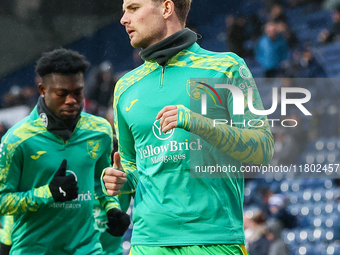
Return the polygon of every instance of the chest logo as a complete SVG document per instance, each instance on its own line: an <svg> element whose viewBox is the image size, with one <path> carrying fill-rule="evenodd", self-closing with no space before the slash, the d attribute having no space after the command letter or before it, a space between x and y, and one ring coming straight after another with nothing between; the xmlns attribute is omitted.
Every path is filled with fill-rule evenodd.
<svg viewBox="0 0 340 255"><path fill-rule="evenodd" d="M217 104L215 98L216 96L222 106L222 102L220 97L217 92L212 86L208 85L207 79L199 79L201 80L195 79L191 79L187 85L187 92L191 98L195 100L199 100L200 99L205 100L207 94L211 97L215 104L216 106Z"/></svg>
<svg viewBox="0 0 340 255"><path fill-rule="evenodd" d="M174 134L175 130L176 129L172 129L165 133L163 133L161 128L160 125L160 119L154 122L152 128L153 134L160 140L166 140L168 139Z"/></svg>
<svg viewBox="0 0 340 255"><path fill-rule="evenodd" d="M200 83L208 84L208 79L191 79L187 81L186 88L187 92L190 97L191 98L195 100L200 100L202 96L202 93L204 93L204 85Z"/></svg>
<svg viewBox="0 0 340 255"><path fill-rule="evenodd" d="M31 155L31 158L34 160L36 160L40 158L41 156L42 155L48 152L46 151L39 151L38 150L37 155Z"/></svg>
<svg viewBox="0 0 340 255"><path fill-rule="evenodd" d="M101 145L101 141L99 140L88 140L87 143L87 151L91 158L96 159L98 156L98 154L100 150Z"/></svg>
<svg viewBox="0 0 340 255"><path fill-rule="evenodd" d="M76 173L70 170L66 170L66 174L67 173L74 175L75 179L75 181L78 181L77 175L75 174Z"/></svg>
<svg viewBox="0 0 340 255"><path fill-rule="evenodd" d="M139 99L136 99L130 102L130 106L129 107L125 107L127 108L124 110L129 111L132 107Z"/></svg>

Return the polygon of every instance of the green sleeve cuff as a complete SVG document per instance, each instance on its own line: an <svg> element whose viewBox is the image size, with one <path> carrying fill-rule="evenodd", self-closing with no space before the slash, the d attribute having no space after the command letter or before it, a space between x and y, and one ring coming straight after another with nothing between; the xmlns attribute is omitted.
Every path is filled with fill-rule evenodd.
<svg viewBox="0 0 340 255"><path fill-rule="evenodd" d="M36 204L40 205L41 204L49 204L55 202L54 200L48 184L45 185L34 189L34 190L33 194L35 198Z"/></svg>
<svg viewBox="0 0 340 255"><path fill-rule="evenodd" d="M177 105L175 106L179 109L178 110L177 127L182 128L189 132L190 132L190 119L191 111L183 105Z"/></svg>
<svg viewBox="0 0 340 255"><path fill-rule="evenodd" d="M103 179L103 177L107 168L103 169L103 170L101 174L100 180L103 193L108 196L109 194L107 192Z"/></svg>
<svg viewBox="0 0 340 255"><path fill-rule="evenodd" d="M110 196L108 197L104 197L99 200L101 205L104 209L106 213L110 210L114 208L122 209L121 208L121 207L118 200L117 196Z"/></svg>

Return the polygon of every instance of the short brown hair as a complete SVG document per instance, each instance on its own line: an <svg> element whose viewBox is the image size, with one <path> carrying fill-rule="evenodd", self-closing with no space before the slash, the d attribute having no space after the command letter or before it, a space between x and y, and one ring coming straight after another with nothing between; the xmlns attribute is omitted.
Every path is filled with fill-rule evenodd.
<svg viewBox="0 0 340 255"><path fill-rule="evenodd" d="M185 25L188 14L190 10L190 5L191 7L192 0L170 0L174 3L175 7L175 12L179 20L182 25ZM163 2L166 0L151 0L154 2Z"/></svg>

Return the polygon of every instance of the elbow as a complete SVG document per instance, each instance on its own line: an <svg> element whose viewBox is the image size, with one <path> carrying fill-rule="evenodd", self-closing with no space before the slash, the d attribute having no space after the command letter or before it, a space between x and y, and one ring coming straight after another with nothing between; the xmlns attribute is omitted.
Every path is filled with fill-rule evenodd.
<svg viewBox="0 0 340 255"><path fill-rule="evenodd" d="M271 161L273 157L274 153L274 139L272 134L270 133L269 133L265 142L263 145L263 155L262 162L260 164L264 165L268 165Z"/></svg>
<svg viewBox="0 0 340 255"><path fill-rule="evenodd" d="M271 152L271 154L263 158L263 162L262 160L261 165L268 165L271 161L273 157L274 153L273 154L274 150L271 150L270 154Z"/></svg>
<svg viewBox="0 0 340 255"><path fill-rule="evenodd" d="M258 145L256 151L255 149L256 152L253 157L250 157L248 161L242 161L245 163L249 163L259 165L268 165L271 161L273 157L274 153L274 139L271 133L266 131L261 137L260 141L258 141Z"/></svg>

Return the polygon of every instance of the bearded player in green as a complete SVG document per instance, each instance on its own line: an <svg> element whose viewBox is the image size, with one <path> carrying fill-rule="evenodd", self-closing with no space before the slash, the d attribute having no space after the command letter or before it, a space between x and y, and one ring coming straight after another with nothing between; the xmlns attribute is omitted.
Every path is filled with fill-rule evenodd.
<svg viewBox="0 0 340 255"><path fill-rule="evenodd" d="M109 123L105 119L82 112L84 96L84 73L89 65L84 56L74 51L63 49L59 49L44 54L37 62L36 71L42 77L42 81L39 85L39 91L41 95L36 106L32 111L30 115L15 125L3 136L0 147L0 215L14 215L14 223L12 233L12 245L10 254L40 254L67 255L102 254L102 247L99 240L99 232L95 229L92 211L95 195L107 214L109 227L108 232L115 236L122 236L130 223L129 216L124 212L120 210L116 198L110 197L103 194L100 185L95 185L95 180L99 181L100 175L103 169L111 165L112 137L112 129Z"/></svg>
<svg viewBox="0 0 340 255"><path fill-rule="evenodd" d="M111 195L118 194L126 181L134 181L133 173L137 171L139 178L135 196L133 212L133 227L131 255L188 254L198 255L209 254L232 254L243 255L247 253L244 246L243 207L244 179L241 170L242 162L257 164L268 164L273 155L273 138L266 116L259 116L251 112L248 103L238 109L239 103L250 102L258 110L263 109L261 99L252 76L243 59L232 53L217 53L204 50L196 42L198 35L184 26L192 0L124 0L121 22L125 27L133 47L142 48L140 55L146 63L123 76L116 85L114 100L114 112L115 128L119 144L119 154L121 158L121 166L115 161L114 168L108 168L102 173L106 192ZM218 84L228 84L230 89L214 86ZM222 172L218 170L230 168L235 172ZM252 88L253 94L248 96L247 88ZM216 170L214 174L205 171L207 169ZM233 98L232 89L237 96ZM124 172L118 171L122 167Z"/></svg>
<svg viewBox="0 0 340 255"><path fill-rule="evenodd" d="M273 154L273 139L266 116L257 116L250 111L247 103L244 108L244 114L234 114L234 99L231 91L224 88L218 88L212 93L215 84L232 84L237 91L241 91L241 102L248 102L247 97L257 110L263 109L262 103L251 74L243 59L232 53L217 53L204 50L196 43L197 35L185 27L185 22L192 0L124 0L123 7L124 14L121 20L126 29L133 47L142 49L140 55L146 61L143 65L123 76L117 84L115 89L114 106L115 129L119 143L119 154L121 158L121 166L116 159L114 167L103 171L104 190L111 195L118 194L126 181L134 182L134 172L138 171L139 178L135 196L133 212L133 227L131 255L176 254L246 254L242 215L244 181L240 171L242 162L258 164L268 164ZM212 175L196 170L217 165L237 169L236 173L219 173ZM205 98L207 107L201 114L201 103ZM215 119L225 120L224 125L215 125ZM253 95L247 95L247 88L253 88ZM118 171L122 167L124 172Z"/></svg>

